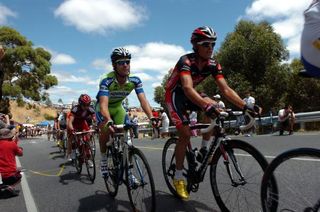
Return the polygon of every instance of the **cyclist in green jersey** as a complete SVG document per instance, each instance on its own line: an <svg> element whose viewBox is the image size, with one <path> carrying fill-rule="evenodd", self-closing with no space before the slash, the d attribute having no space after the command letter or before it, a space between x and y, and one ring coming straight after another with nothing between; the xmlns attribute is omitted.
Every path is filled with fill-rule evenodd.
<svg viewBox="0 0 320 212"><path fill-rule="evenodd" d="M96 111L96 116L99 128L100 129L99 140L101 155L101 170L102 176L107 175L107 162L106 151L110 133L114 133L113 124L124 124L129 120L128 116L122 105L123 100L130 94L133 89L136 93L142 108L150 120L153 120L152 114L152 110L143 90L142 83L139 77L130 75L130 65L131 55L127 49L123 48L115 48L111 55L111 59L114 71L110 72L101 79L97 96Z"/></svg>

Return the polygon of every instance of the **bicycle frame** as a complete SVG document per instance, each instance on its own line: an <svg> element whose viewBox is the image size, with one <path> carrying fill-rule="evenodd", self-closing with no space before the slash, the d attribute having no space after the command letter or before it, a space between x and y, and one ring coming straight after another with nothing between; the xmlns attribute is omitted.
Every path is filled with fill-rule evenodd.
<svg viewBox="0 0 320 212"><path fill-rule="evenodd" d="M205 156L198 169L196 169L196 165L194 160L194 156L192 148L191 142L187 145L188 150L186 156L189 164L191 164L190 172L191 174L191 179L192 184L197 183L203 182L206 171L209 165L211 165L211 160L216 149L219 145L224 161L224 163L227 169L227 172L230 178L231 182L233 186L243 185L246 183L244 177L235 157L232 152L228 154L225 148L228 144L229 136L228 138L224 132L223 133L224 129L219 118L212 119L211 123L206 129L200 129L201 133L206 133L212 131L210 130L215 130L216 133L214 138L210 144L209 150ZM233 179L233 175L230 166L229 157L234 165L236 171L240 177L240 183L238 183ZM250 124L240 127L243 129L250 128L254 123L254 119L252 118L249 123ZM221 115L223 117L228 117L230 113L222 112ZM189 129L199 129L199 126L194 126ZM239 113L233 113L231 114L239 115Z"/></svg>

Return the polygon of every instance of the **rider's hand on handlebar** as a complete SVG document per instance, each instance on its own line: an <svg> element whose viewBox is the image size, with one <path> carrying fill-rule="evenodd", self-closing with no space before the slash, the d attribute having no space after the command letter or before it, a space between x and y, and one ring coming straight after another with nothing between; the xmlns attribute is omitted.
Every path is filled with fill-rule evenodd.
<svg viewBox="0 0 320 212"><path fill-rule="evenodd" d="M152 126L156 126L158 122L158 119L154 117L151 117L150 120Z"/></svg>
<svg viewBox="0 0 320 212"><path fill-rule="evenodd" d="M252 108L247 106L246 104L243 109L243 113L248 112L250 116L254 117L259 116L260 116L260 107L257 105L256 105Z"/></svg>
<svg viewBox="0 0 320 212"><path fill-rule="evenodd" d="M210 104L206 106L205 109L205 114L209 117L213 117L211 118L217 117L220 113L220 109L219 111L218 105L212 104Z"/></svg>

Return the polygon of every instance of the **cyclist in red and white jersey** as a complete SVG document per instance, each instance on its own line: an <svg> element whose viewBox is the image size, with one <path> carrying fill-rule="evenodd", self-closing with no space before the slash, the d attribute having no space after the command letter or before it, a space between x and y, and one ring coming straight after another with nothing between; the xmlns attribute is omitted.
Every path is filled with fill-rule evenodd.
<svg viewBox="0 0 320 212"><path fill-rule="evenodd" d="M301 60L305 68L306 69L299 73L303 76L320 78L320 0L313 0L311 4L304 12L304 17L305 19L304 26L301 38Z"/></svg>
<svg viewBox="0 0 320 212"><path fill-rule="evenodd" d="M68 124L67 130L68 128L68 140L67 155L67 159L71 161L71 148L73 136L73 132L78 131L85 131L90 130L89 123L88 125L87 120L90 118L94 120L95 120L95 113L94 109L90 106L91 102L91 99L89 95L85 94L81 94L78 100L78 104L73 107L67 118L68 119L67 126Z"/></svg>
<svg viewBox="0 0 320 212"><path fill-rule="evenodd" d="M190 140L191 134L188 117L186 110L195 111L205 111L207 115L218 114L219 112L217 102L208 97L207 95L198 93L195 89L195 86L201 83L207 76L212 76L224 97L233 104L242 109L247 109L245 103L234 90L230 88L224 78L220 64L213 58L213 50L217 37L212 28L205 26L194 30L191 37L191 41L194 52L184 55L180 58L168 79L165 96L165 100L173 122L176 126L179 136L179 142L178 142L175 150L176 164L176 170L173 183L179 196L184 199L188 199L189 195L186 189L184 178L182 174L183 164L186 148ZM203 136L202 147L199 152L203 154L207 151L207 146L210 139L211 133L208 133ZM210 118L206 117L206 122L210 122Z"/></svg>

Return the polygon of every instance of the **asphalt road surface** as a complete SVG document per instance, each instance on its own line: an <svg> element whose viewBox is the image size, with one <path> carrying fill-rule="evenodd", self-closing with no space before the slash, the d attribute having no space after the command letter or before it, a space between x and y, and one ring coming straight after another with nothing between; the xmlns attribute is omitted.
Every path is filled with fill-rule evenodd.
<svg viewBox="0 0 320 212"><path fill-rule="evenodd" d="M83 175L79 176L76 172L75 168L66 162L65 158L59 153L58 149L52 141L47 141L45 136L41 137L25 139L20 141L20 146L24 147L24 156L18 159L18 162L24 170L22 183L16 188L21 191L18 197L7 199L0 199L0 211L5 212L17 211L22 212L45 212L53 211L57 212L64 211L131 211L130 203L128 199L126 187L121 184L118 194L115 199L111 198L107 193L103 180L100 175L99 167L100 161L99 148L96 157L97 173L97 177L93 185L88 179L83 170ZM182 201L177 199L171 194L166 185L162 174L161 161L162 149L166 139L143 139L134 141L136 147L140 147L145 154L151 167L155 183L157 202L157 211L219 211L211 190L208 174L208 172L204 182L200 186L199 191L191 194L189 201ZM246 140L258 149L270 160L283 151L297 147L312 147L319 148L320 141L319 138L320 133L295 134L290 136L266 135L249 137L237 136L238 139ZM200 145L200 138L194 138L193 146ZM319 182L307 182L310 183L315 183L319 184Z"/></svg>

